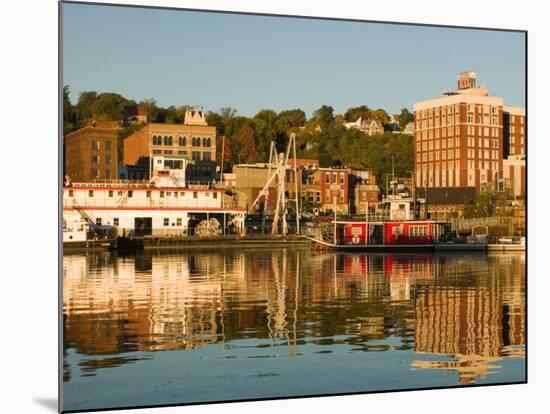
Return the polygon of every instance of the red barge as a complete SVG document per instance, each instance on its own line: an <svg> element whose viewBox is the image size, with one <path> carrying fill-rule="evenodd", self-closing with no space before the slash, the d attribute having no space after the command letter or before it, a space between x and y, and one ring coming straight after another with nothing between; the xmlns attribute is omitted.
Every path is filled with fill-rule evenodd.
<svg viewBox="0 0 550 414"><path fill-rule="evenodd" d="M339 220L335 219L330 223L331 229L325 227L324 231L317 231L305 237L313 241L317 249L326 248L345 251L427 251L434 250L436 244L445 231L446 223L429 220L418 220L414 218L416 212L411 207L413 200L409 198L394 196L386 199L385 203L390 207L386 211L387 220L370 220L367 214L364 220Z"/></svg>

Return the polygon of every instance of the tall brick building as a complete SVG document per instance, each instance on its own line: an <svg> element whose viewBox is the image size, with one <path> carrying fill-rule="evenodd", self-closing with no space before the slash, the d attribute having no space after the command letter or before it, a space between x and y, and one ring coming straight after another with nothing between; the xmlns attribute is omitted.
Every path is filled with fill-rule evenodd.
<svg viewBox="0 0 550 414"><path fill-rule="evenodd" d="M90 120L85 126L64 136L65 150L65 158L64 166L65 174L69 175L73 181L90 181L96 179L113 179L117 178L117 136L120 125L116 122L110 121Z"/></svg>
<svg viewBox="0 0 550 414"><path fill-rule="evenodd" d="M422 187L475 187L478 192L486 185L495 184L502 177L503 159L503 98L489 96L487 89L476 85L476 76L474 72L466 72L458 75L458 90L451 92L446 92L444 97L414 103L414 154L416 185Z"/></svg>
<svg viewBox="0 0 550 414"><path fill-rule="evenodd" d="M517 196L525 193L526 118L525 109L503 106L503 98L489 96L487 88L476 86L476 74L472 72L465 72L458 75L457 91L445 92L444 97L414 103L414 144L415 184L420 187L474 187L478 193L486 186L497 189L510 188Z"/></svg>

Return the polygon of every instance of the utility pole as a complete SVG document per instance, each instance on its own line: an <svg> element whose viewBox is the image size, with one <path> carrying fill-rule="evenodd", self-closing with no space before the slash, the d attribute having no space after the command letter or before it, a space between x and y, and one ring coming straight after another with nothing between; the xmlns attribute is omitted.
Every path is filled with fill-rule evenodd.
<svg viewBox="0 0 550 414"><path fill-rule="evenodd" d="M223 173L224 165L224 159L225 139L225 135L223 135L222 138L222 146L220 174L220 184L223 189L224 171ZM225 191L223 195L222 193L222 198L221 203L223 209L224 207L224 198Z"/></svg>
<svg viewBox="0 0 550 414"><path fill-rule="evenodd" d="M394 155L392 155L392 181L395 181L395 172L394 159ZM395 196L395 188L393 184L392 187L392 195Z"/></svg>

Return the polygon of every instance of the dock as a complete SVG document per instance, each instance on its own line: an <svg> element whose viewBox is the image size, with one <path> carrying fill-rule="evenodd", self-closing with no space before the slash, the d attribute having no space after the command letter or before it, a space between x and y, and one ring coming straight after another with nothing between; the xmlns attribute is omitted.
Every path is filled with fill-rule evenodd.
<svg viewBox="0 0 550 414"><path fill-rule="evenodd" d="M191 237L173 238L151 237L133 238L129 239L123 238L119 238L117 245L118 250L160 249L166 248L169 249L190 249L197 248L201 249L208 248L250 248L261 249L277 247L294 246L307 246L311 243L302 237L291 235L286 237L269 235L253 235L249 236L227 235L226 236L206 237Z"/></svg>

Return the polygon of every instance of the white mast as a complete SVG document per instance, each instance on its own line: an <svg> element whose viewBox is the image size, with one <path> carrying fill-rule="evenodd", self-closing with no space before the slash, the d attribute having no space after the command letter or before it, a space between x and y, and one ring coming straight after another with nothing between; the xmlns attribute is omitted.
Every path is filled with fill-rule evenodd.
<svg viewBox="0 0 550 414"><path fill-rule="evenodd" d="M294 172L295 180L296 225L297 227L296 231L299 232L299 220L297 182L296 149L295 144L295 134L292 132L287 147L286 154L283 153L277 154L275 148L275 143L271 142L269 167L268 174L268 179L262 190L254 201L249 209L248 214L255 207L261 197L264 196L265 204L267 204L269 187L274 180L276 180L277 194L277 201L272 226L272 234L278 234L279 220L282 219L282 234L285 235L288 233L287 214L286 183L286 174L289 169L289 161L291 149L293 149L294 164L292 168ZM272 165L274 168L273 173L271 169Z"/></svg>

